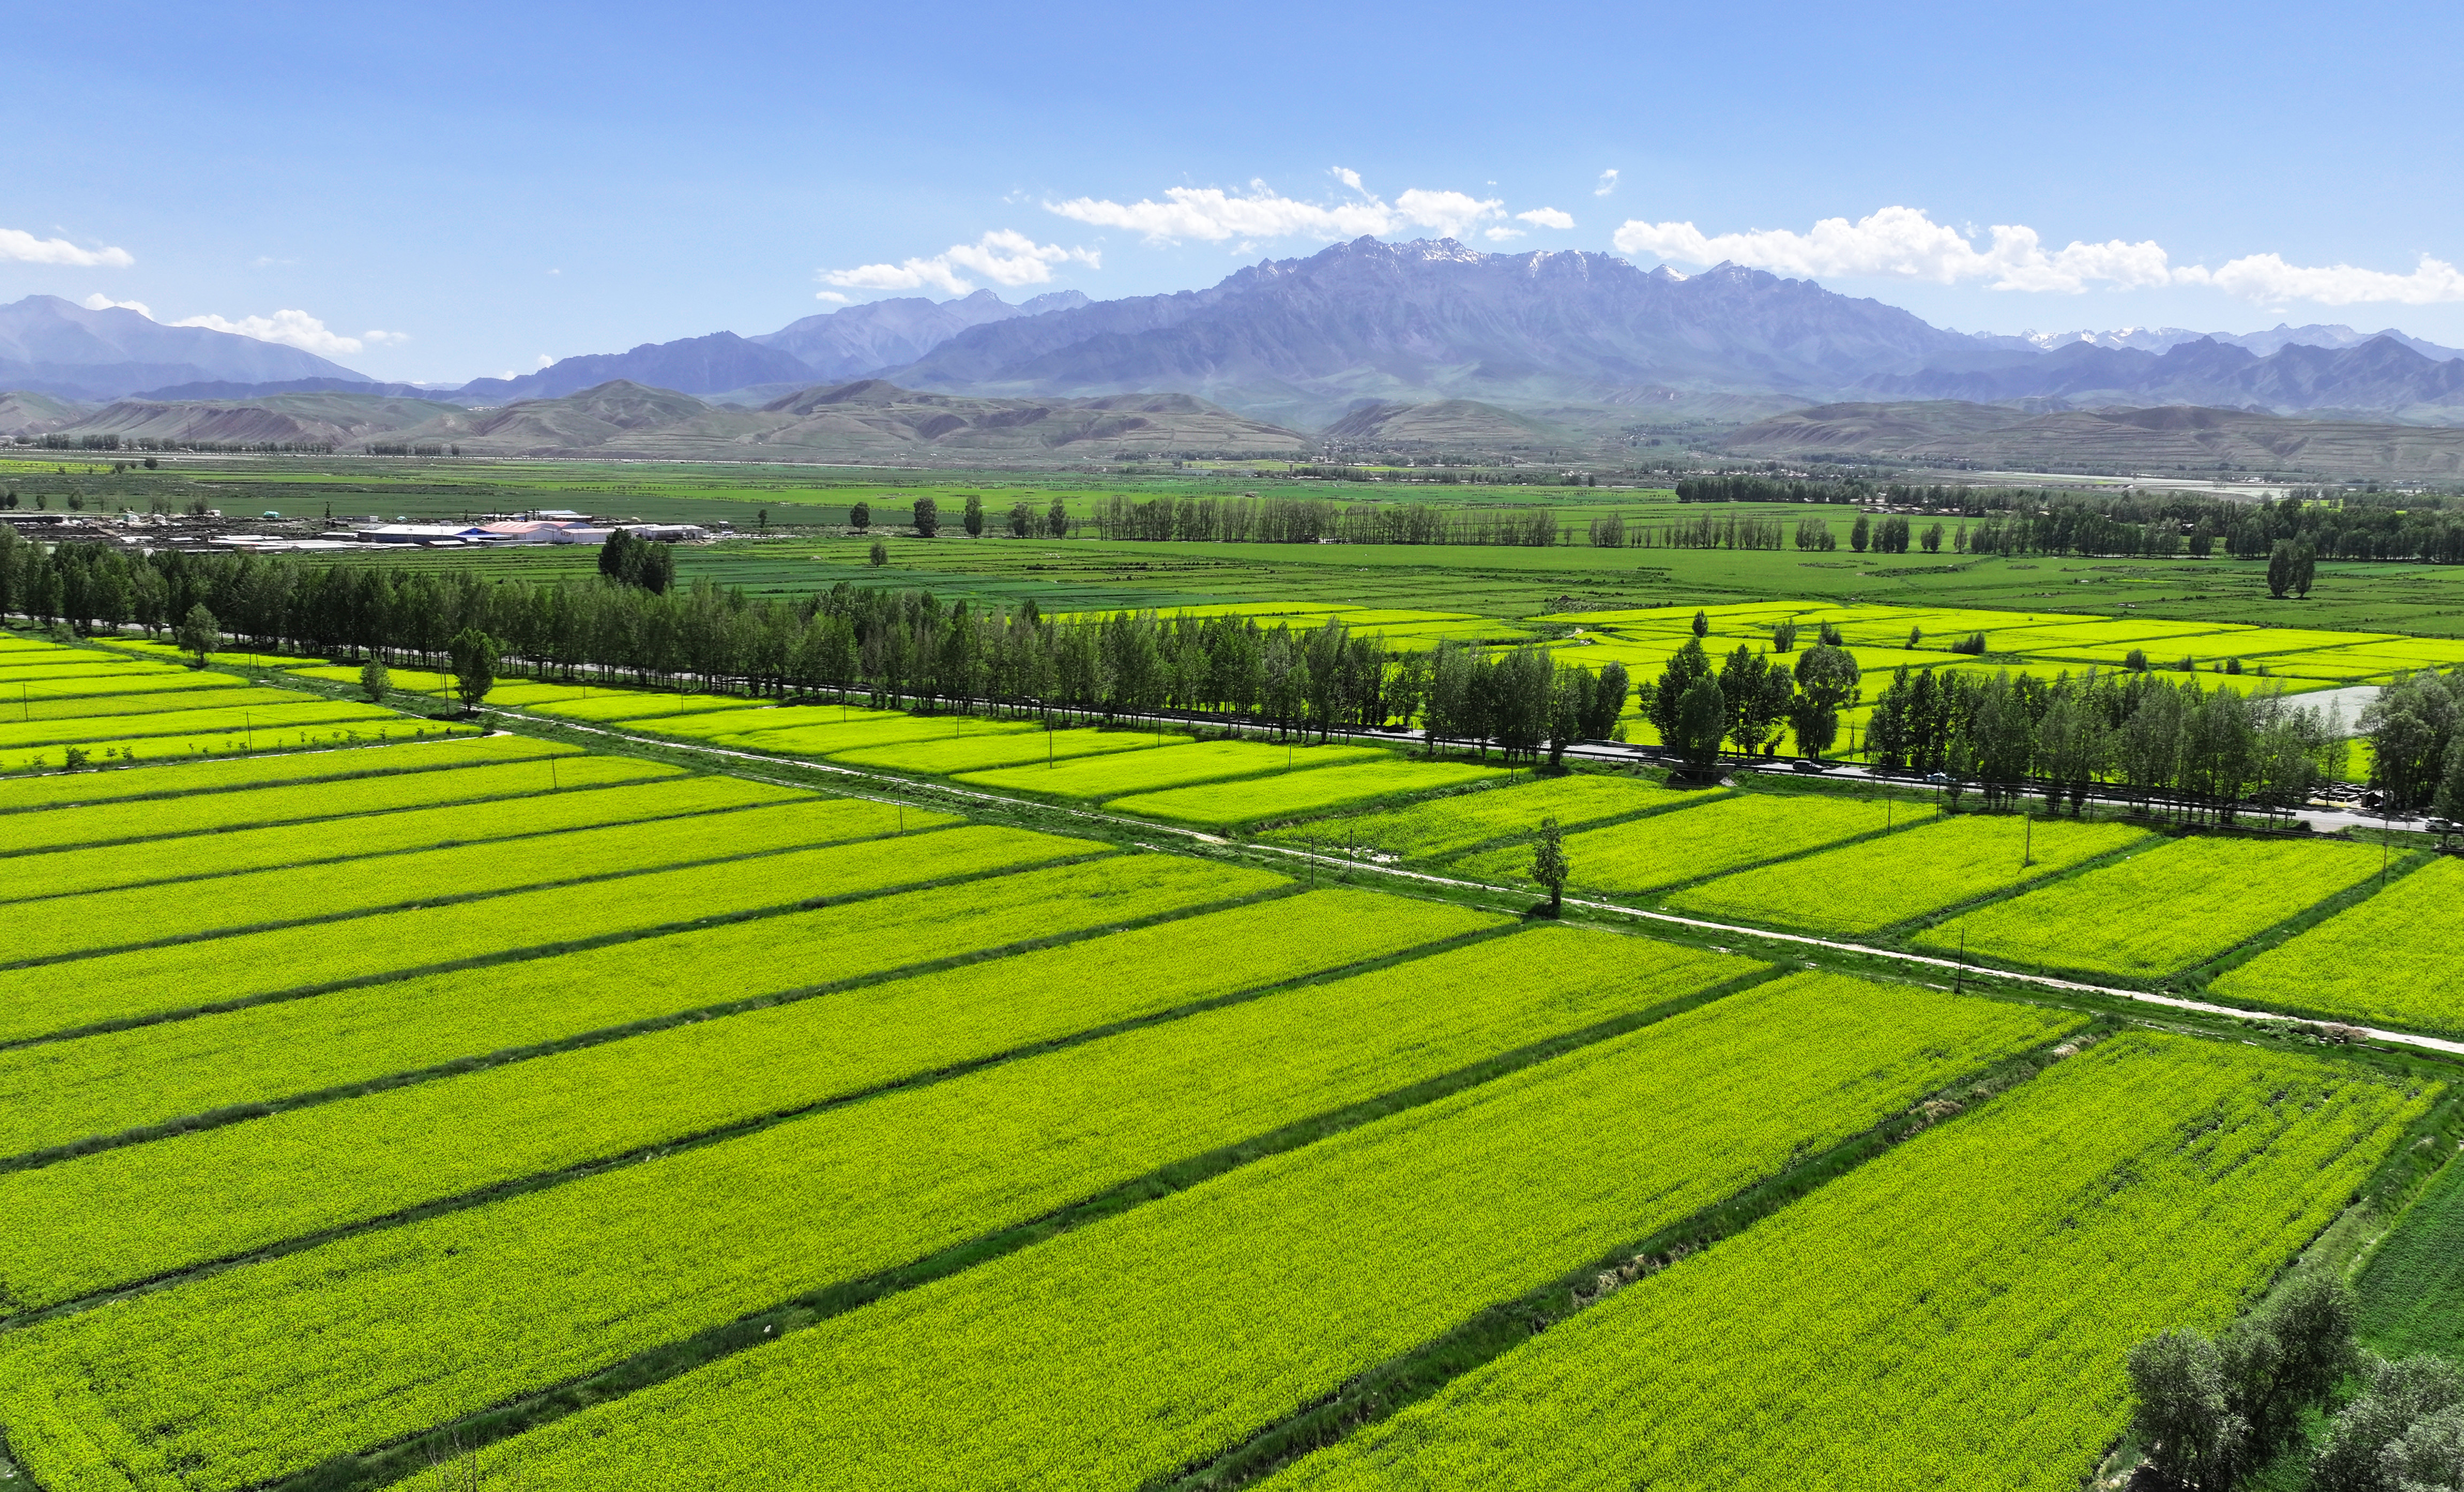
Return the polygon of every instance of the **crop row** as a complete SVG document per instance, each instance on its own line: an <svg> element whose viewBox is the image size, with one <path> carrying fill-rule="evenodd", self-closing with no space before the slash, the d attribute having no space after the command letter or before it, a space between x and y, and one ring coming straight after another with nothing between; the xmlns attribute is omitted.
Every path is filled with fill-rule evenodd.
<svg viewBox="0 0 2464 1492"><path fill-rule="evenodd" d="M560 1422L505 1448L532 1486L682 1485L684 1468L727 1487L984 1486L1029 1463L1052 1484L1134 1486L1212 1454L1481 1311L1584 1265L1894 1113L1928 1090L2073 1024L2072 1018L2015 1006L1816 975L1773 983L1225 1176ZM742 1434L792 1402L800 1428L792 1442ZM1522 969L1549 969L1562 956L1507 945Z"/></svg>
<svg viewBox="0 0 2464 1492"><path fill-rule="evenodd" d="M425 773L395 774L340 787L328 783L286 785L151 800L98 804L62 812L0 815L0 853L13 855L0 896L20 897L49 893L26 890L21 877L40 875L35 857L140 838L158 842L121 857L83 855L95 890L112 883L111 877L162 879L180 873L157 868L156 858L180 852L172 840L201 835L262 841L312 821L349 818L349 826L328 825L323 855L375 853L395 816L410 813L459 813L479 829L487 815L507 812L497 800L682 775L682 769L635 758L575 756L477 766L453 777L439 779ZM438 843L465 835L447 832L421 843Z"/></svg>
<svg viewBox="0 0 2464 1492"><path fill-rule="evenodd" d="M348 792L371 791L375 780L386 776L581 754L578 748L521 736L500 735L421 742L404 741L308 754L189 763L43 777L0 780L0 813L11 814L24 810L54 810L148 797L171 798L277 785L361 779ZM74 842L44 838L25 820L0 817L0 845L14 847Z"/></svg>
<svg viewBox="0 0 2464 1492"><path fill-rule="evenodd" d="M545 1172L829 1100L1042 1037L968 1023L935 1037L906 1019L895 996L848 1002L829 996L758 1009L86 1156L0 1176L0 1205L40 1207L52 1222L0 1238L0 1287L22 1303L51 1303L536 1173ZM1115 891L1103 904L1112 916L1170 911L1209 894L1222 879L1203 863L1165 872L1126 859L1076 871ZM1050 878L1021 902L1001 905L1011 939L1035 935L1036 897L1053 893ZM847 1017L851 1008L909 1037L894 1043ZM1243 890L1257 890L1274 879L1251 872Z"/></svg>
<svg viewBox="0 0 2464 1492"><path fill-rule="evenodd" d="M385 977L481 958L551 950L584 940L674 925L1053 856L1085 854L1090 845L1021 832L983 828L918 838L891 865L876 851L825 843L889 835L898 822L893 807L851 800L814 808L806 829L820 846L755 859L718 862L363 917L347 927L314 924L98 955L78 962L70 980L55 964L0 971L0 1042L335 984ZM910 831L954 821L910 810L905 817Z"/></svg>
<svg viewBox="0 0 2464 1492"><path fill-rule="evenodd" d="M479 734L477 727L387 714L382 718L342 723L297 724L276 729L260 725L245 730L235 723L229 730L198 735L107 736L80 743L8 752L0 761L0 769L32 770L73 766L72 752L78 752L108 768L117 757L130 764L143 760L149 764L209 760L214 757L347 748L353 746Z"/></svg>
<svg viewBox="0 0 2464 1492"><path fill-rule="evenodd" d="M758 707L759 701L734 696L709 695L693 696L657 693L601 692L581 698L529 706L538 713L574 721L603 723L647 720L702 712L731 711Z"/></svg>
<svg viewBox="0 0 2464 1492"><path fill-rule="evenodd" d="M1839 934L1866 934L2047 876L2148 837L2147 831L2124 824L2048 818L2038 823L2009 815L1965 815L1930 822L1912 830L1722 878L1677 893L1665 904L1681 912Z"/></svg>
<svg viewBox="0 0 2464 1492"><path fill-rule="evenodd" d="M957 780L968 785L1001 791L1018 791L1075 799L1102 799L1209 782L1372 760L1395 760L1380 747L1342 746L1295 746L1252 741L1195 742L1169 736L1157 749L1068 761L1046 767L1040 764L962 774Z"/></svg>
<svg viewBox="0 0 2464 1492"><path fill-rule="evenodd" d="M717 1002L769 998L820 985L1222 902L1286 883L1252 870L1197 875L1184 860L1092 864L1050 869L651 938L514 964L431 975L0 1053L0 1155L11 1155L234 1105L278 1100L689 1012ZM1386 954L1490 924L1485 916L1360 892L1329 890L978 965L935 976L932 1005L916 1003L938 1038L891 1025L862 1040L974 1040L982 1029L1051 1035L1234 991L1269 973L1275 980ZM841 1010L860 1012L897 993L845 994Z"/></svg>
<svg viewBox="0 0 2464 1492"><path fill-rule="evenodd" d="M1929 816L1931 811L1899 804L1895 810L1861 799L1745 793L1700 807L1567 835L1565 843L1573 885L1581 890L1631 897L1826 845ZM1462 862L1464 873L1496 880L1529 880L1531 853L1527 846L1484 852Z"/></svg>
<svg viewBox="0 0 2464 1492"><path fill-rule="evenodd" d="M2018 965L2135 977L2164 976L2226 951L2378 872L2381 857L2360 844L2196 837L2169 841L2117 862L1941 923L1914 940L1931 950L1965 950Z"/></svg>
<svg viewBox="0 0 2464 1492"><path fill-rule="evenodd" d="M1353 845L1363 851L1390 855L1408 860L1428 860L1460 854L1491 840L1535 834L1543 817L1555 816L1566 830L1658 809L1714 801L1712 794L1678 792L1642 778L1589 773L1534 781L1506 789L1455 795L1387 812L1361 814L1336 822L1273 830L1262 836L1270 842Z"/></svg>
<svg viewBox="0 0 2464 1492"><path fill-rule="evenodd" d="M2446 930L2464 893L2464 864L2441 857L2221 975L2211 988L2229 998L2452 1035L2464 1035L2464 953Z"/></svg>
<svg viewBox="0 0 2464 1492"><path fill-rule="evenodd" d="M34 701L30 694L16 701L0 698L0 725L79 720L124 722L131 729L143 724L131 717L201 710L231 710L309 702L297 692L246 685L242 680L231 679L231 687L202 696L192 691L155 691L91 697L55 698Z"/></svg>
<svg viewBox="0 0 2464 1492"><path fill-rule="evenodd" d="M1702 1488L1786 1485L2075 1488L2126 1419L2123 1359L2132 1342L2171 1325L2217 1326L2343 1207L2427 1100L2346 1065L2167 1035L2129 1035L2073 1058L1972 1115L1928 1132L1704 1255L1632 1287L1270 1483L1284 1492L1478 1486L1496 1489Z"/></svg>
<svg viewBox="0 0 2464 1492"><path fill-rule="evenodd" d="M748 711L716 712L697 708L690 699L677 698L670 714L627 717L628 728L653 734L706 740L720 737L830 726L908 723L921 719L900 711L878 711L845 705L761 706Z"/></svg>
<svg viewBox="0 0 2464 1492"><path fill-rule="evenodd" d="M1493 942L1346 980L1290 991L805 1117L743 1137L187 1283L136 1304L142 1326L115 1310L48 1325L12 1339L8 1379L33 1390L0 1406L13 1448L44 1469L54 1429L13 1411L56 1391L72 1415L104 1417L117 1434L186 1421L134 1449L142 1481L172 1466L196 1489L239 1486L431 1425L806 1292L1027 1220L1163 1166L1437 1075L1734 972L1735 962L1664 949L1635 950L1610 934L1542 932L1561 957ZM1352 948L1305 936L1312 954L1196 931L1212 958L1195 958L1175 940L1130 951L1096 943L875 988L860 1011L834 996L689 1029L702 1051L684 1070L752 1087L737 1105L787 1103L1167 1003L1256 987L1394 945L1345 906L1331 928L1368 935ZM936 1023L987 992L1020 1021L976 1014L962 1039ZM1502 920L1433 908L1419 930L1441 936ZM1316 901L1276 903L1314 934ZM1076 1000L1053 998L1055 978L1072 978ZM79 1384L112 1385L83 1399Z"/></svg>
<svg viewBox="0 0 2464 1492"><path fill-rule="evenodd" d="M1465 761L1410 761L1391 758L1221 783L1210 783L1111 799L1105 806L1111 811L1210 827L1222 827L1328 811L1401 794L1462 787L1499 775L1499 768Z"/></svg>
<svg viewBox="0 0 2464 1492"><path fill-rule="evenodd" d="M405 718L381 706L289 697L290 702L228 708L182 701L182 707L148 716L127 717L101 715L15 723L0 721L0 751L71 743L153 736L265 732L272 736L291 727L314 727Z"/></svg>
<svg viewBox="0 0 2464 1492"><path fill-rule="evenodd" d="M547 764L524 764L491 769L503 775L470 787L497 789L490 799L442 807L399 810L307 822L193 834L101 850L78 847L23 855L0 862L0 902L44 898L70 898L176 880L259 874L320 860L347 862L390 892L406 888L385 879L385 866L365 857L711 812L746 804L738 784L713 791L674 768L628 758L587 757L559 765L560 791L546 792ZM256 921L255 909L222 908L225 917ZM337 914L353 909L346 902L332 908Z"/></svg>
<svg viewBox="0 0 2464 1492"><path fill-rule="evenodd" d="M251 871L232 865L209 897L179 897L143 886L62 896L46 902L41 917L16 925L2 956L12 962L99 953L113 948L284 923L330 919L437 898L486 895L590 876L618 874L804 845L835 815L835 804L796 790L722 776L693 776L601 792L548 795L495 805L482 816L498 831L564 830L529 838ZM351 844L329 826L306 823L271 831L271 839L288 861L310 858ZM242 856L267 854L264 840L242 843Z"/></svg>
<svg viewBox="0 0 2464 1492"><path fill-rule="evenodd" d="M1151 748L1158 744L1153 732L1073 728L1023 733L971 734L835 749L827 753L830 760L855 766L939 775L947 775Z"/></svg>
<svg viewBox="0 0 2464 1492"><path fill-rule="evenodd" d="M63 704L76 701L99 701L131 699L191 699L207 705L231 693L256 687L238 676L183 670L159 671L121 671L113 673L83 675L45 679L27 679L0 673L0 718L9 715L11 705L47 701ZM284 693L283 698L296 701L301 697L296 693Z"/></svg>
<svg viewBox="0 0 2464 1492"><path fill-rule="evenodd" d="M957 714L941 718L891 713L884 718L819 723L747 731L745 715L723 717L736 732L705 737L718 746L811 757L828 757L845 750L907 743L955 742L990 737L1024 738L1041 732L1035 723L1023 721L989 721ZM636 723L635 727L668 731L668 722ZM801 711L780 710L765 713L784 715ZM700 717L682 717L688 726Z"/></svg>

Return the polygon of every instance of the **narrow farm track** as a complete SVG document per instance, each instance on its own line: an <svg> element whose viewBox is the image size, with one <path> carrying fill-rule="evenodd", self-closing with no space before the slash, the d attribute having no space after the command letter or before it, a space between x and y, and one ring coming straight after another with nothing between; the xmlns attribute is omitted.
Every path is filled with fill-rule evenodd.
<svg viewBox="0 0 2464 1492"><path fill-rule="evenodd" d="M2002 969L1982 968L1950 959L1849 941L1777 931L1595 900L1568 897L1565 903L1581 909L1743 939L1759 939L1863 958L1873 958L1950 974L1957 979L2002 980L2048 990L2131 1002L2207 1016L2262 1020L2289 1025L2319 1023L2315 1018ZM1326 869L1524 902L1525 894L1511 887L1330 856L1258 840L1238 841L1201 831L958 786L918 782L820 761L798 760L799 768L859 782L885 783L921 792L998 805L1006 810L1050 813L1223 849L1238 848ZM757 763L777 761L775 757L558 721L556 726L645 746ZM2464 1041L2389 1028L2350 1026L2362 1039L2464 1058ZM539 718L497 711L500 718L538 724ZM923 804L914 800L877 795L874 801Z"/></svg>

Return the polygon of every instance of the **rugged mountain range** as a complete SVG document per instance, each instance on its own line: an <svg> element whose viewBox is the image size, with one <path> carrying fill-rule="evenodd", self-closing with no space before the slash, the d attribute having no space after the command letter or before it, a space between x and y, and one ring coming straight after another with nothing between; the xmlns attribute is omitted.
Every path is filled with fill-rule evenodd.
<svg viewBox="0 0 2464 1492"><path fill-rule="evenodd" d="M1690 277L1586 252L1484 255L1447 239L1394 244L1365 237L1301 259L1260 262L1206 290L1122 300L970 328L885 378L913 387L990 393L1084 393L1169 388L1290 425L1323 425L1357 400L1463 397L1492 402L1613 402L1644 387L1821 396L1872 374L1972 351L1972 340L1936 328L1903 310L1729 265Z"/></svg>
<svg viewBox="0 0 2464 1492"><path fill-rule="evenodd" d="M170 385L208 382L253 385L288 380L333 378L364 385L366 378L321 357L289 346L205 327L166 326L135 310L117 306L95 310L51 295L32 295L0 308L0 389L34 390L84 401L106 400L138 390Z"/></svg>

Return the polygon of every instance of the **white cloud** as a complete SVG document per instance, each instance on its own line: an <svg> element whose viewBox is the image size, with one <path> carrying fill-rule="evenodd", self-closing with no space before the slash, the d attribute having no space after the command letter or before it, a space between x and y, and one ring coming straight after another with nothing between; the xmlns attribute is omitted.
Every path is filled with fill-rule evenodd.
<svg viewBox="0 0 2464 1492"><path fill-rule="evenodd" d="M128 267L134 263L133 256L123 249L116 247L87 249L62 238L38 238L24 231L0 228L0 260L83 267Z"/></svg>
<svg viewBox="0 0 2464 1492"><path fill-rule="evenodd" d="M152 313L149 306L134 301L115 301L99 293L90 294L81 303L88 309L97 310L115 308L130 309L151 319Z"/></svg>
<svg viewBox="0 0 2464 1492"><path fill-rule="evenodd" d="M1560 210L1545 207L1514 214L1516 218L1542 228L1557 230L1571 230L1576 226L1575 221L1571 214Z"/></svg>
<svg viewBox="0 0 2464 1492"><path fill-rule="evenodd" d="M898 290L935 287L956 297L977 288L960 272L971 272L1009 287L1051 281L1051 265L1074 260L1100 269L1100 255L1093 251L1036 243L1026 235L1009 229L986 233L977 243L957 245L937 256L910 258L899 264L872 264L849 270L825 272L822 278L829 284L854 289Z"/></svg>
<svg viewBox="0 0 2464 1492"><path fill-rule="evenodd" d="M376 329L372 329L362 333L362 340L372 345L401 345L412 339L407 333Z"/></svg>
<svg viewBox="0 0 2464 1492"><path fill-rule="evenodd" d="M1984 278L1998 289L2079 291L2092 279L2124 286L2156 285L2169 282L2165 251L2154 243L2073 244L2048 255L2033 228L2010 226L1991 227L1990 246L1980 249L1961 230L1932 222L1923 210L1891 206L1854 223L1844 218L1823 219L1807 234L1780 229L1707 236L1691 223L1627 221L1612 239L1621 253L1646 252L1683 262L1709 264L1724 260L1805 277L1883 277L1924 279L1945 284Z"/></svg>
<svg viewBox="0 0 2464 1492"><path fill-rule="evenodd" d="M536 367L543 369L552 366L556 360L546 353L537 354Z"/></svg>
<svg viewBox="0 0 2464 1492"><path fill-rule="evenodd" d="M2303 301L2328 305L2383 302L2424 304L2464 301L2464 269L2424 254L2409 275L2345 266L2299 266L2275 254L2245 256L2212 270L2198 264L2172 266L2166 250L2154 241L2075 242L2048 252L2035 230L2022 225L1992 225L1982 248L1969 232L1932 222L1923 210L1891 206L1858 221L1823 219L1805 234L1784 230L1706 235L1689 222L1627 221L1612 238L1622 253L1649 253L1680 262L1708 264L1726 260L1781 273L1814 277L1881 277L1924 279L1945 284L1985 278L1992 289L2078 293L2093 284L2123 289L2174 285L2208 286L2263 305Z"/></svg>
<svg viewBox="0 0 2464 1492"><path fill-rule="evenodd" d="M1499 242L1507 242L1525 236L1525 231L1506 226L1496 226L1486 230L1485 235L1489 240Z"/></svg>
<svg viewBox="0 0 2464 1492"><path fill-rule="evenodd" d="M1593 195L1604 197L1613 193L1617 187L1619 174L1617 168L1609 168L1602 171Z"/></svg>
<svg viewBox="0 0 2464 1492"><path fill-rule="evenodd" d="M1132 204L1086 197L1044 204L1047 211L1081 223L1137 232L1153 244L1191 239L1214 242L1305 237L1332 240L1420 229L1443 237L1459 237L1486 220L1504 215L1502 200L1475 198L1465 193L1417 189L1404 191L1391 205L1365 190L1356 172L1337 167L1331 174L1359 194L1358 200L1325 204L1309 202L1277 193L1262 181L1253 181L1244 194L1213 188L1170 188L1161 200L1142 199Z"/></svg>
<svg viewBox="0 0 2464 1492"><path fill-rule="evenodd" d="M2378 301L2418 305L2464 301L2464 270L2425 254L2409 276L2340 265L2321 267L2295 266L2272 253L2233 259L2212 272L2196 265L2174 270L2174 282L2208 284L2256 302L2275 303L2299 300L2335 306Z"/></svg>
<svg viewBox="0 0 2464 1492"><path fill-rule="evenodd" d="M815 299L825 301L839 304L845 304L848 302L850 298L839 292L827 290L816 292Z"/></svg>
<svg viewBox="0 0 2464 1492"><path fill-rule="evenodd" d="M278 309L272 317L251 316L234 322L213 314L195 316L167 324L201 327L294 346L324 357L356 354L363 349L362 340L332 332L319 320L298 309Z"/></svg>

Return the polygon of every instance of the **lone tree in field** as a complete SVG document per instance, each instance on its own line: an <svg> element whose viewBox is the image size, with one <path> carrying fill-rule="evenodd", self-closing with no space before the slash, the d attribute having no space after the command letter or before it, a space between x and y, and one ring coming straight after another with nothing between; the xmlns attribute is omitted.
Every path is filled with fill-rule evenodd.
<svg viewBox="0 0 2464 1492"><path fill-rule="evenodd" d="M466 628L452 638L449 646L456 691L466 710L474 710L493 687L500 657L497 643L489 635L474 628Z"/></svg>
<svg viewBox="0 0 2464 1492"><path fill-rule="evenodd" d="M371 703L382 703L390 689L389 670L381 660L371 657L362 668L359 678L360 685Z"/></svg>
<svg viewBox="0 0 2464 1492"><path fill-rule="evenodd" d="M886 544L882 541L876 539L871 545L869 556L869 563L875 567L884 567L888 565L889 559Z"/></svg>
<svg viewBox="0 0 2464 1492"><path fill-rule="evenodd" d="M932 538L936 536L939 522L936 501L929 497L919 497L914 501L912 512L913 525L917 536Z"/></svg>
<svg viewBox="0 0 2464 1492"><path fill-rule="evenodd" d="M209 654L219 639L219 624L213 613L201 602L193 604L175 631L175 641L182 650L194 655L196 667L203 668Z"/></svg>
<svg viewBox="0 0 2464 1492"><path fill-rule="evenodd" d="M1564 851L1562 831L1558 819L1551 814L1541 821L1531 874L1534 880L1549 890L1551 898L1549 915L1557 916L1561 913L1563 888L1570 873L1570 865Z"/></svg>
<svg viewBox="0 0 2464 1492"><path fill-rule="evenodd" d="M848 525L860 533L869 529L870 522L870 511L869 503L857 501L849 509Z"/></svg>
<svg viewBox="0 0 2464 1492"><path fill-rule="evenodd" d="M985 526L984 501L979 494L967 494L961 519L964 528L969 537L981 537Z"/></svg>

